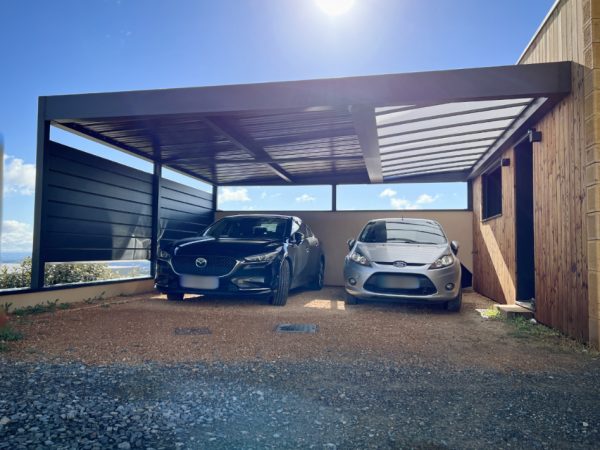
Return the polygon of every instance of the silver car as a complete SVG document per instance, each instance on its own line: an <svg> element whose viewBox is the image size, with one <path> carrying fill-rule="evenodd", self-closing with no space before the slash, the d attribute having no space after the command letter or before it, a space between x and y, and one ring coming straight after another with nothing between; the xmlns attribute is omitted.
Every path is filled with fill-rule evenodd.
<svg viewBox="0 0 600 450"><path fill-rule="evenodd" d="M449 311L459 311L462 303L461 278L461 264L457 257L458 245L456 241L449 242L440 224L434 220L399 218L373 220L367 223L357 240L352 239L348 241L350 252L345 259L344 274L347 304L354 304L360 299L388 298L413 300L418 299L428 302L444 302Z"/></svg>

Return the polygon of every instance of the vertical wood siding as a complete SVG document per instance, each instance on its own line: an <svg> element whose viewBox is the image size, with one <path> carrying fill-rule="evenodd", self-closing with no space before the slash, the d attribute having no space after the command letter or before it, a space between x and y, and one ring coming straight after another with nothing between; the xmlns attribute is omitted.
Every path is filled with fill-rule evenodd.
<svg viewBox="0 0 600 450"><path fill-rule="evenodd" d="M482 181L480 176L473 182L474 228L473 282L475 290L500 303L514 303L515 295L515 213L514 190L514 163L507 167L502 167L502 215L482 222ZM512 149L503 156L512 160Z"/></svg>
<svg viewBox="0 0 600 450"><path fill-rule="evenodd" d="M565 0L558 6L536 39L525 53L520 63L535 63L574 60L572 94L558 105L535 126L542 132L542 142L534 144L534 217L536 281L536 319L580 340L588 340L587 240L585 224L585 185L584 62L584 40L583 0ZM474 286L480 292L499 302L513 303L515 299L514 282L515 278L514 249L514 215L505 215L490 223L481 223L476 212L474 225L475 259ZM493 269L501 263L499 254L490 250L484 239L490 229L508 266L508 274L496 274ZM474 182L474 209L480 211L480 178ZM503 182L504 196L514 199L514 179L510 184ZM499 286L506 282L510 283L508 288Z"/></svg>

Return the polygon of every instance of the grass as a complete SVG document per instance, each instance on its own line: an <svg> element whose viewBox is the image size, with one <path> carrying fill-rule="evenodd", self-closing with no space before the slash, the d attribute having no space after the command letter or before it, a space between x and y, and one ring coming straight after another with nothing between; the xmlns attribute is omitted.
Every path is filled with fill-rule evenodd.
<svg viewBox="0 0 600 450"><path fill-rule="evenodd" d="M482 310L478 310L480 313L482 317L489 319L499 319L503 318L499 310L492 308L488 309Z"/></svg>
<svg viewBox="0 0 600 450"><path fill-rule="evenodd" d="M527 338L531 337L548 338L555 338L562 337L561 333L538 323L533 323L528 319L518 316L507 321L512 325L513 329L509 333L509 335L518 338Z"/></svg>
<svg viewBox="0 0 600 450"><path fill-rule="evenodd" d="M0 327L0 353L3 352L9 351L9 347L7 342L19 341L23 339L23 335L19 332L13 329L8 325L3 326L5 327Z"/></svg>

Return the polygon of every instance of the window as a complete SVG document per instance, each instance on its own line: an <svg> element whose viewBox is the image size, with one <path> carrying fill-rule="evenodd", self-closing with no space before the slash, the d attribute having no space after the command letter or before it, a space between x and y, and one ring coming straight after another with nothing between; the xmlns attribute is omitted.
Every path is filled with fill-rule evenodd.
<svg viewBox="0 0 600 450"><path fill-rule="evenodd" d="M502 214L502 167L498 166L497 168L482 177L482 219L485 220Z"/></svg>
<svg viewBox="0 0 600 450"><path fill-rule="evenodd" d="M440 227L436 222L428 220L400 219L402 220L377 220L368 223L360 234L359 241L369 243L386 243L391 242L417 244L442 244L446 242L446 238Z"/></svg>
<svg viewBox="0 0 600 450"><path fill-rule="evenodd" d="M468 209L468 184L464 182L448 182L444 183L405 183L358 185L337 185L337 209L341 211L364 210L462 210Z"/></svg>
<svg viewBox="0 0 600 450"><path fill-rule="evenodd" d="M252 239L283 239L287 226L287 219L283 218L267 217L241 216L243 217L230 217L222 219L208 229L205 233L205 235L217 238Z"/></svg>
<svg viewBox="0 0 600 450"><path fill-rule="evenodd" d="M321 185L305 186L299 185L297 186L224 186L218 188L217 209L221 211L323 211L331 210L332 204L331 185Z"/></svg>

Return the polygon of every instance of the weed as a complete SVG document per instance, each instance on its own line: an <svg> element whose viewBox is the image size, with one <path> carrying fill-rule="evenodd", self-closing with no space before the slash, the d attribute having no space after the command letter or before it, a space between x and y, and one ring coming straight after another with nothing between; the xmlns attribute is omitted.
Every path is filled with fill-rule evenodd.
<svg viewBox="0 0 600 450"><path fill-rule="evenodd" d="M68 303L61 303L59 304L58 305L58 309L63 310L69 309L72 306Z"/></svg>
<svg viewBox="0 0 600 450"><path fill-rule="evenodd" d="M514 337L519 338L537 337L544 338L559 337L562 335L557 331L552 329L538 323L532 323L530 320L520 316L519 316L507 321L512 325L513 329L508 334Z"/></svg>
<svg viewBox="0 0 600 450"><path fill-rule="evenodd" d="M2 309L5 314L8 314L10 307L14 304L10 302L6 302L2 305Z"/></svg>
<svg viewBox="0 0 600 450"><path fill-rule="evenodd" d="M480 313L482 317L489 319L501 319L502 317L501 313L498 309L492 308L488 309L482 310L478 310Z"/></svg>
<svg viewBox="0 0 600 450"><path fill-rule="evenodd" d="M48 300L45 304L41 303L36 305L19 308L15 308L12 312L13 315L20 317L35 314L39 314L49 312L53 312L56 310L59 300L60 299L56 299L52 301Z"/></svg>
<svg viewBox="0 0 600 450"><path fill-rule="evenodd" d="M13 330L9 325L0 328L0 342L18 341L23 339L23 335L20 332Z"/></svg>
<svg viewBox="0 0 600 450"><path fill-rule="evenodd" d="M94 297L86 298L88 299L83 300L84 303L89 304L93 304L102 300L104 300L105 290L98 295Z"/></svg>
<svg viewBox="0 0 600 450"><path fill-rule="evenodd" d="M100 305L100 307L105 308L109 308L110 306L110 304L108 303L104 303Z"/></svg>

